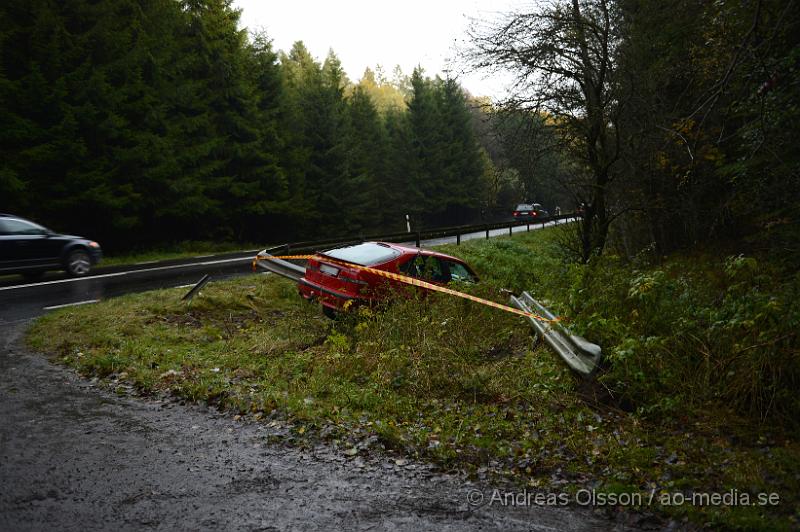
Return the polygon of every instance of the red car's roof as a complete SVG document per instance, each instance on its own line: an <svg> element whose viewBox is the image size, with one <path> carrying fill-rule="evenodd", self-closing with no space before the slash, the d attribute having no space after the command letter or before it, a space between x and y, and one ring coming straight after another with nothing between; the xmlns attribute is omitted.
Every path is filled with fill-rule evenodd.
<svg viewBox="0 0 800 532"><path fill-rule="evenodd" d="M349 247L337 248L319 254L319 258L323 260L328 257L334 259L343 260L357 264L376 266L392 263L404 257L420 255L436 257L442 259L447 259L463 263L461 259L431 250L387 242L378 242L372 241L363 243L359 245L371 244L381 246L401 255L377 258L377 260L365 262L348 257L337 257L334 253L340 250L345 250Z"/></svg>

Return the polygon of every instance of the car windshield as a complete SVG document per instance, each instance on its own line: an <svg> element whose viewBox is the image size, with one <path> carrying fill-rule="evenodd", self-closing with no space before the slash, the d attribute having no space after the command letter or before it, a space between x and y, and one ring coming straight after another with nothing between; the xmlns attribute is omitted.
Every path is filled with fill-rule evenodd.
<svg viewBox="0 0 800 532"><path fill-rule="evenodd" d="M515 210L519 211L532 210L532 206L528 204L518 204Z"/></svg>
<svg viewBox="0 0 800 532"><path fill-rule="evenodd" d="M388 246L375 243L364 243L358 245L339 248L324 252L325 256L365 266L370 266L383 263L400 256L400 252Z"/></svg>

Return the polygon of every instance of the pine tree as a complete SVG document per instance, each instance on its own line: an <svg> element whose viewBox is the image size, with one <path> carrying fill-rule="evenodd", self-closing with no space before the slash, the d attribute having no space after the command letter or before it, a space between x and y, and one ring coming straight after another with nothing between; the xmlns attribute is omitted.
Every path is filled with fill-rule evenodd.
<svg viewBox="0 0 800 532"><path fill-rule="evenodd" d="M413 93L408 105L408 110L412 152L408 154L413 160L413 164L409 170L408 181L408 193L405 198L413 208L417 217L428 217L440 213L443 209L441 202L443 189L441 152L440 121L435 91L432 82L424 77L421 68L416 68L412 74L411 81Z"/></svg>
<svg viewBox="0 0 800 532"><path fill-rule="evenodd" d="M356 86L348 102L348 131L346 149L347 165L340 190L341 198L341 207L349 222L345 230L349 234L361 231L376 232L381 223L382 215L380 211L381 197L380 183L384 181L384 163L386 147L386 137L380 117L372 99L362 87Z"/></svg>
<svg viewBox="0 0 800 532"><path fill-rule="evenodd" d="M460 86L452 78L439 83L437 89L441 135L441 177L439 181L442 191L441 201L445 206L448 223L458 223L467 221L472 213L480 206L481 199L484 195L484 174L486 170L484 160L472 128L472 118L466 102L466 98Z"/></svg>

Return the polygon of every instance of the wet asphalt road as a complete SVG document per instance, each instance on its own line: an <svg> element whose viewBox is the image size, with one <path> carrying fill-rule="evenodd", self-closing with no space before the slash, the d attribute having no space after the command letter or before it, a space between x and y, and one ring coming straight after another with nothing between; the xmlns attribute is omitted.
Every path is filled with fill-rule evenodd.
<svg viewBox="0 0 800 532"><path fill-rule="evenodd" d="M204 272L220 277L247 272L247 265L234 262L160 271L160 277L137 273L0 290L0 527L0 531L13 530L578 530L623 528L585 508L567 507L486 505L494 488L441 473L424 464L397 465L389 456L348 458L328 445L305 451L267 442L269 436L281 430L262 423L235 422L227 415L167 398L145 399L117 395L24 348L22 338L31 318L45 312L45 307L196 281ZM471 505L477 489L483 494L485 504Z"/></svg>
<svg viewBox="0 0 800 532"><path fill-rule="evenodd" d="M26 320L40 315L53 307L78 303L95 301L135 292L172 287L195 283L205 274L209 274L215 279L252 273L250 266L252 255L243 258L199 260L190 264L163 266L158 265L146 266L141 269L103 273L80 279L69 278L59 274L52 274L44 281L36 283L20 283L21 278L7 280L5 286L0 285L0 324Z"/></svg>

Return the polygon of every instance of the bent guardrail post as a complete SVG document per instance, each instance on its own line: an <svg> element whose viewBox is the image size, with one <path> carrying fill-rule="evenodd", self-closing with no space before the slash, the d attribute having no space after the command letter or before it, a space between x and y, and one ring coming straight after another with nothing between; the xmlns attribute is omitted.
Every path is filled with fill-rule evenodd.
<svg viewBox="0 0 800 532"><path fill-rule="evenodd" d="M580 336L573 334L565 327L556 322L541 321L531 317L529 320L537 333L567 364L570 368L585 377L591 377L598 368L602 353L601 347L588 341ZM539 315L550 320L555 320L555 316L545 307L531 296L528 292L524 292L518 297L511 295L510 300L513 305L523 311Z"/></svg>
<svg viewBox="0 0 800 532"><path fill-rule="evenodd" d="M180 299L183 301L187 301L190 303L195 295L208 283L211 278L210 274L206 274Z"/></svg>

